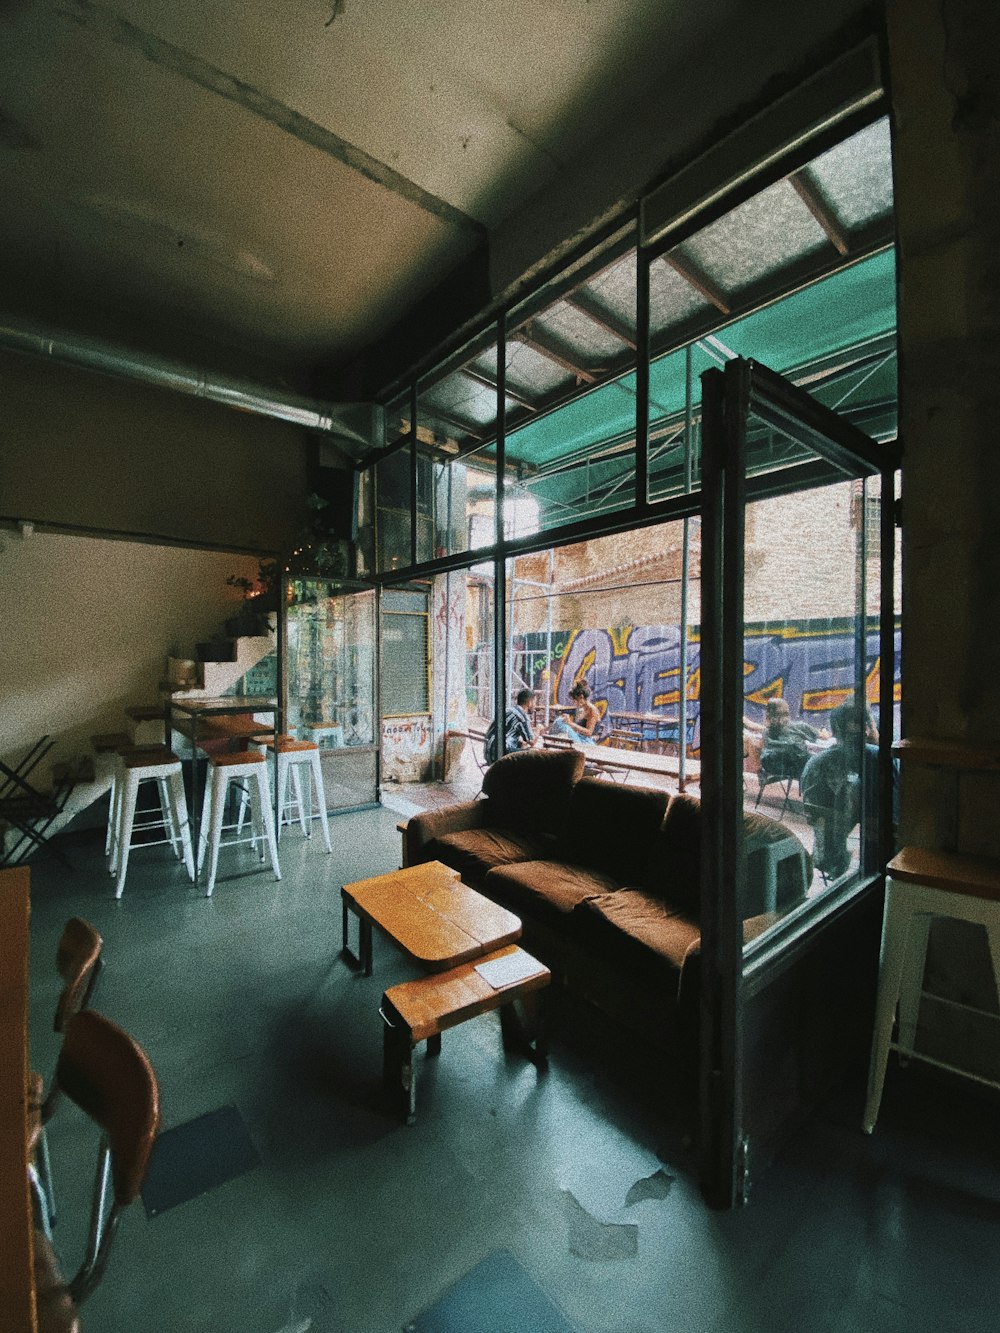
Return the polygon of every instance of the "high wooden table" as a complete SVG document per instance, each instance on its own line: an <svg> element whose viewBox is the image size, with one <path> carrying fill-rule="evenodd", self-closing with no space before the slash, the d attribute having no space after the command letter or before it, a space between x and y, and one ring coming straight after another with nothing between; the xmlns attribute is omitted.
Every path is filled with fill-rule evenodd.
<svg viewBox="0 0 1000 1333"><path fill-rule="evenodd" d="M458 872L437 862L429 862L342 886L343 953L347 959L362 967L366 977L372 974L372 926L377 926L397 942L411 958L429 972L440 972L477 959L520 938L522 931L521 919L461 882ZM349 913L356 915L359 921L359 955L354 955L349 948Z"/></svg>

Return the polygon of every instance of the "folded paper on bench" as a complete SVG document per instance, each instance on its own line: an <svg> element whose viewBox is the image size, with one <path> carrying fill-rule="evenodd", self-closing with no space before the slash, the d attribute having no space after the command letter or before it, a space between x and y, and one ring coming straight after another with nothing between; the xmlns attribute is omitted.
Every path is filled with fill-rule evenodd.
<svg viewBox="0 0 1000 1333"><path fill-rule="evenodd" d="M546 971L545 966L523 951L520 950L476 965L475 969L493 989L498 990Z"/></svg>

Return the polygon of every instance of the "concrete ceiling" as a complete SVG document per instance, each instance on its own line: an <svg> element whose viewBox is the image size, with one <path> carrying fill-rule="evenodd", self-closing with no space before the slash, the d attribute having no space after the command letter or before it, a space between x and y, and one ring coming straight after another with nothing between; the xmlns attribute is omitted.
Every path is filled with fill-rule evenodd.
<svg viewBox="0 0 1000 1333"><path fill-rule="evenodd" d="M0 0L0 284L0 312L31 316L136 343L215 346L294 376L318 362L345 361L381 336L606 127L683 63L731 5L730 0L506 0L423 0L204 0L166 4L160 0Z"/></svg>

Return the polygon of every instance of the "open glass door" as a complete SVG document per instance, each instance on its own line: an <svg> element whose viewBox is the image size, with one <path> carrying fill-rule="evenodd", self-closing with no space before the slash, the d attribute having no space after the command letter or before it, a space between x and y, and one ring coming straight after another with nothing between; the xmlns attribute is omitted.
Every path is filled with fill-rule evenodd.
<svg viewBox="0 0 1000 1333"><path fill-rule="evenodd" d="M701 1103L704 1180L707 1197L722 1207L745 1199L751 1173L774 1155L786 1131L853 1069L861 1096L870 1034L881 916L881 875L892 838L890 749L896 727L898 645L893 510L897 448L876 442L780 377L751 361L737 358L703 376L704 464L702 678L702 795L707 837L703 876L703 1010Z"/></svg>

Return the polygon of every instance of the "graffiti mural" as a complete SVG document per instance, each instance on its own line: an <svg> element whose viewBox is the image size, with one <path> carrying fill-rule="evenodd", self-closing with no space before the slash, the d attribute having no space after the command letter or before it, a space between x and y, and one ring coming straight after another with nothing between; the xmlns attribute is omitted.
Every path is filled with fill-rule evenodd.
<svg viewBox="0 0 1000 1333"><path fill-rule="evenodd" d="M595 704L612 725L617 714L654 714L676 725L659 732L676 742L678 738L680 689L680 627L659 625L580 630L547 638L544 634L527 634L515 640L514 650L544 664L533 685L551 683L552 703L567 704L572 683L583 677L591 684ZM762 723L767 699L781 696L788 701L793 717L800 717L818 728L827 728L831 710L854 695L856 644L854 622L799 622L746 626L744 641L744 708L746 719ZM697 629L689 634L686 683L688 743L696 752L699 746L700 644ZM878 630L870 625L865 635L865 692L878 725L880 721ZM893 705L897 735L900 688L900 630L896 626ZM545 668L545 651L551 651L551 660Z"/></svg>

